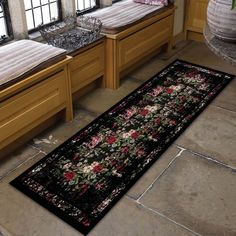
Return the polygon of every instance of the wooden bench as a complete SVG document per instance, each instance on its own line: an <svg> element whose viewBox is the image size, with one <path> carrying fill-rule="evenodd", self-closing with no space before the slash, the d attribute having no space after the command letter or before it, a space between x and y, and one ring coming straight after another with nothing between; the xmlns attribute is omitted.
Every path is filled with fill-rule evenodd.
<svg viewBox="0 0 236 236"><path fill-rule="evenodd" d="M72 94L74 94L91 83L99 78L100 78L104 79L105 69L105 38L101 38L95 42L90 44L89 45L84 47L69 54L74 59L70 62L69 66L71 82L71 88ZM101 82L104 83L104 80Z"/></svg>
<svg viewBox="0 0 236 236"><path fill-rule="evenodd" d="M42 69L18 81L18 80L0 90L0 150L13 142L57 113L64 110L65 112L65 119L69 121L73 119L71 92L71 87L69 77L68 65L72 58L67 56L63 59L50 65L44 69Z"/></svg>
<svg viewBox="0 0 236 236"><path fill-rule="evenodd" d="M133 22L125 27L118 28L118 32L110 33L105 24L103 31L106 37L105 56L106 63L105 64L105 85L107 88L116 89L119 87L120 77L135 67L139 62L151 57L163 46L167 50L171 47L173 35L173 27L175 7L172 4L168 6L148 14L140 19L139 20L139 15L137 21ZM110 18L114 22L114 15L115 13L119 18L127 8L124 7L128 6L131 10L133 5L136 12L137 7L140 9L144 8L148 10L154 6L148 6L144 4L134 3L130 0L126 0L117 3L110 7L98 11L89 15L99 18L103 22ZM104 16L108 13L108 17ZM111 14L113 10L114 14ZM121 11L118 14L117 11ZM139 13L137 10L137 16Z"/></svg>

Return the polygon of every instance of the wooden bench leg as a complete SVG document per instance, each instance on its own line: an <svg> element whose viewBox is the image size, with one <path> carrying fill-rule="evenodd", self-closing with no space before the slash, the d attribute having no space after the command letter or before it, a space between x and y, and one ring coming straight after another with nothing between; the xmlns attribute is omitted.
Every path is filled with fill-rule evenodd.
<svg viewBox="0 0 236 236"><path fill-rule="evenodd" d="M162 48L162 49L165 53L169 53L173 48L173 41L171 40L167 42Z"/></svg>
<svg viewBox="0 0 236 236"><path fill-rule="evenodd" d="M65 115L65 119L66 121L70 121L73 120L73 112L72 95L71 82L69 66L67 65L65 69L66 81L67 98Z"/></svg>
<svg viewBox="0 0 236 236"><path fill-rule="evenodd" d="M108 88L112 89L114 90L119 88L120 78L119 68L118 61L119 56L118 53L118 45L117 40L112 40L114 39L107 38L106 41L106 59L105 68L105 87Z"/></svg>
<svg viewBox="0 0 236 236"><path fill-rule="evenodd" d="M173 46L172 39L171 41L167 43L167 47L166 52L170 52L173 48Z"/></svg>
<svg viewBox="0 0 236 236"><path fill-rule="evenodd" d="M173 49L174 41L173 32L174 34L174 14L172 14L171 17L171 31L169 41L167 43L165 50L166 53L168 53Z"/></svg>

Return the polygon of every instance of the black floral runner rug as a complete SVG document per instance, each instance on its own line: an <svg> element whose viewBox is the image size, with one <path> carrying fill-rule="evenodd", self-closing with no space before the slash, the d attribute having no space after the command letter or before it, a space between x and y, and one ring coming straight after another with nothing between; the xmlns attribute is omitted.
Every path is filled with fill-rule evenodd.
<svg viewBox="0 0 236 236"><path fill-rule="evenodd" d="M136 181L160 156L206 106L226 85L234 76L183 61L177 60L163 70L99 117L33 166L11 182L12 185L77 229L86 235Z"/></svg>

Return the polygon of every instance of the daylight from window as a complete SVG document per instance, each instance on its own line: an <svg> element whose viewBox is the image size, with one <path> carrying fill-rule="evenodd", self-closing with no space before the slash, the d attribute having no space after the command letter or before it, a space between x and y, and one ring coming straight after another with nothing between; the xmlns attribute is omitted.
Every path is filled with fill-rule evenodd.
<svg viewBox="0 0 236 236"><path fill-rule="evenodd" d="M43 24L47 24L56 20L58 20L59 15L58 12L58 0L24 0L26 15L28 30L31 30L37 27L38 25Z"/></svg>
<svg viewBox="0 0 236 236"><path fill-rule="evenodd" d="M75 0L76 2L76 9L79 11L84 11L92 8L96 6L96 0Z"/></svg>
<svg viewBox="0 0 236 236"><path fill-rule="evenodd" d="M2 5L0 3L0 37L4 35L7 35L7 31L5 19Z"/></svg>

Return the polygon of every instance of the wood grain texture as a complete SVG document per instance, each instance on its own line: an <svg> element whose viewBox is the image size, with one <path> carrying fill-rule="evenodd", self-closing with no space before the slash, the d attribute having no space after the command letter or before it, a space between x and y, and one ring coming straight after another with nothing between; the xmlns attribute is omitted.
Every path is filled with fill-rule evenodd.
<svg viewBox="0 0 236 236"><path fill-rule="evenodd" d="M103 76L104 76L105 58L105 46L104 41L99 42L101 43L95 45L94 47L90 47L89 49L82 52L74 56L72 61L69 65L71 76L71 87L72 93L74 93L91 83L95 80Z"/></svg>
<svg viewBox="0 0 236 236"><path fill-rule="evenodd" d="M25 134L40 124L60 111L65 110L65 114L66 120L70 120L73 118L70 80L69 79L67 66L71 59L69 56L68 58L23 80L18 83L13 85L5 90L1 91L0 96L0 150L21 136Z"/></svg>
<svg viewBox="0 0 236 236"><path fill-rule="evenodd" d="M124 70L127 70L135 65L135 64L151 55L153 56L153 52L158 51L158 47L159 48L166 44L172 45L174 12L175 8L174 6L170 6L164 11L159 14L152 17L136 24L114 35L106 35L106 75L105 73L106 80L105 84L107 88L116 89L119 87L120 80L120 76ZM171 47L166 47L169 49Z"/></svg>
<svg viewBox="0 0 236 236"><path fill-rule="evenodd" d="M185 15L186 13L185 22L185 35L186 39L193 40L202 41L203 37L202 38L199 34L203 35L203 29L206 23L206 15L207 7L209 0L187 0L186 2Z"/></svg>

